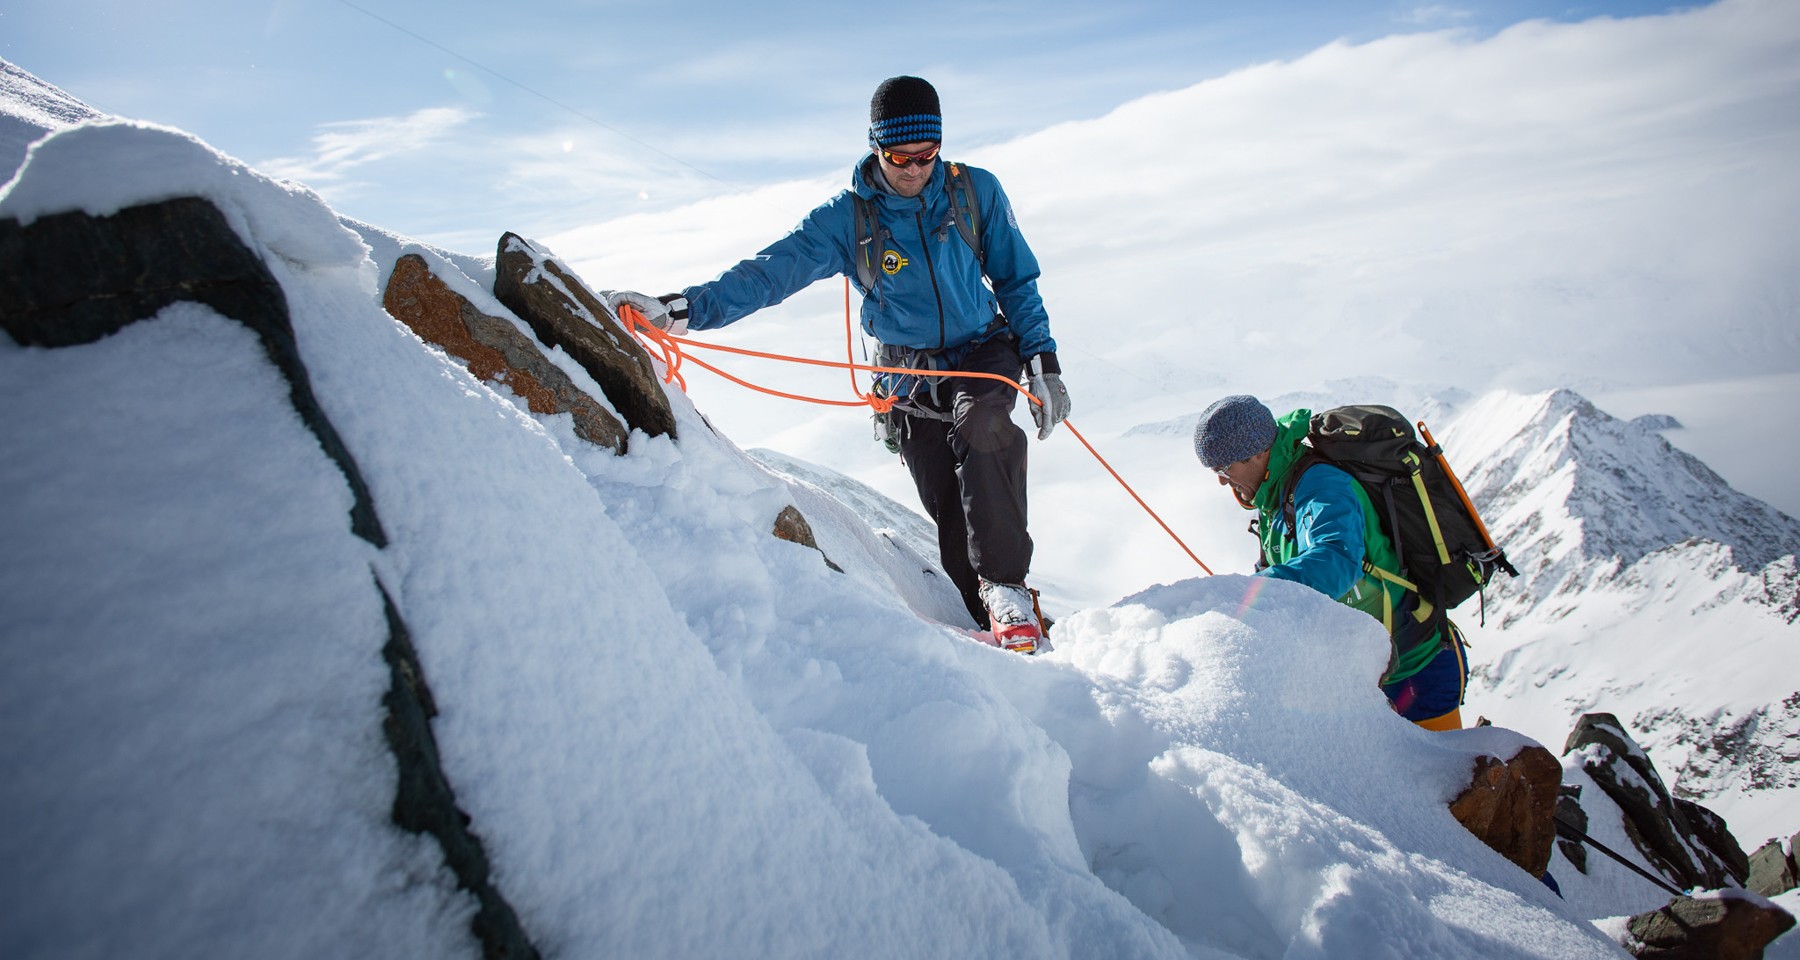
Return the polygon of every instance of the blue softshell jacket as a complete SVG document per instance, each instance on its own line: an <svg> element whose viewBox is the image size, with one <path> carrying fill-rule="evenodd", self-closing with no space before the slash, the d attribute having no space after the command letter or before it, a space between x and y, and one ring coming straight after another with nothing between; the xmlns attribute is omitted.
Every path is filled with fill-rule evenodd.
<svg viewBox="0 0 1800 960"><path fill-rule="evenodd" d="M1362 565L1365 553L1365 514L1352 477L1335 466L1320 463L1303 473L1294 488L1295 530L1288 530L1285 516L1277 509L1266 521L1297 542L1297 554L1291 559L1262 569L1260 575L1302 583L1332 598L1344 598L1364 576Z"/></svg>
<svg viewBox="0 0 1800 960"><path fill-rule="evenodd" d="M921 196L906 199L876 186L872 154L853 169L852 187L811 211L792 232L710 281L683 290L689 302L689 327L698 331L721 327L783 300L818 280L841 274L855 278L854 193L873 200L886 236L876 290L863 292L861 327L882 344L928 351L959 350L983 338L1002 311L1023 358L1056 351L1037 286L1040 266L1020 232L1010 204L997 179L988 171L964 165L977 196L990 287L983 282L983 265L955 228L946 188L947 162L938 161Z"/></svg>

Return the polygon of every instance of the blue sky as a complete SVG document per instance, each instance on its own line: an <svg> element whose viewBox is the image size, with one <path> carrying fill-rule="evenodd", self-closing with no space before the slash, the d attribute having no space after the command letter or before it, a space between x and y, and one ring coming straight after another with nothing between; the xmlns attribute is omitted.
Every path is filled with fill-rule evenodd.
<svg viewBox="0 0 1800 960"><path fill-rule="evenodd" d="M1180 88L1260 62L1293 59L1339 38L1358 43L1397 33L1452 29L1482 36L1527 19L1570 20L1660 12L1682 6L1663 2L1566 3L1518 0L1439 4L1275 0L1208 2L907 3L892 12L827 3L550 2L518 7L400 0L137 0L0 1L0 55L109 113L181 127L240 159L310 184L346 214L449 245L528 222L541 233L843 167L859 148L870 89L885 76L911 72L931 78L943 94L953 150L997 143L1066 121L1095 117L1144 94Z"/></svg>

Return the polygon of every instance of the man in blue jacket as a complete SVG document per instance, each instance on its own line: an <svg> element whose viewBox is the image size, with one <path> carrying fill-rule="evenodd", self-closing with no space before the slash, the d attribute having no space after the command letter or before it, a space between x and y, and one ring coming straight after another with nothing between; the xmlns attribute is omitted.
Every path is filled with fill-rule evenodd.
<svg viewBox="0 0 1800 960"><path fill-rule="evenodd" d="M871 99L869 153L853 169L850 188L815 209L789 234L710 281L656 299L629 291L608 294L609 304L631 303L656 325L675 333L718 328L786 299L815 281L840 274L856 277L863 296L861 326L881 344L877 366L995 374L1016 381L1025 373L1040 440L1071 410L1037 283L1039 268L996 177L984 170L963 166L978 212L979 242L967 242L958 226L946 162L939 162L943 123L937 93L926 80L902 75L882 82ZM885 424L938 531L941 562L977 624L989 627L1002 647L1034 653L1042 637L1026 582L1033 546L1027 528L1025 435L1010 419L1018 391L1004 382L971 377L885 376L877 389L900 399ZM873 211L873 222L859 231L858 208ZM858 276L859 257L871 268Z"/></svg>
<svg viewBox="0 0 1800 960"><path fill-rule="evenodd" d="M1277 420L1266 406L1250 395L1233 395L1215 402L1202 413L1194 435L1195 454L1244 508L1258 511L1257 529L1262 543L1257 575L1303 583L1382 622L1391 636L1390 662L1379 683L1397 713L1427 730L1460 729L1460 713L1468 672L1460 631L1449 620L1420 615L1418 596L1373 572L1372 567L1394 574L1400 566L1397 554L1364 488L1348 472L1326 462L1302 463L1311 412L1298 409ZM1291 515L1283 502L1289 489L1294 500Z"/></svg>

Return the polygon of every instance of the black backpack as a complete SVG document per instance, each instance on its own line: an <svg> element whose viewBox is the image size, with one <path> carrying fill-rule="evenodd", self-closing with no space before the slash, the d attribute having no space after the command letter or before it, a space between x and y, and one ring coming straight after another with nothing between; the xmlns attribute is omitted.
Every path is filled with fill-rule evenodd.
<svg viewBox="0 0 1800 960"><path fill-rule="evenodd" d="M1302 473L1317 462L1329 463L1347 472L1362 485L1377 513L1382 531L1391 538L1400 564L1397 578L1364 563L1365 571L1392 580L1431 604L1437 617L1476 594L1501 570L1515 577L1518 573L1495 543L1434 440L1428 445L1419 441L1409 420L1392 408L1379 405L1351 405L1325 410L1311 416L1303 453L1285 478L1281 501L1290 532L1295 529L1294 489ZM1418 426L1428 441L1432 439L1421 421Z"/></svg>

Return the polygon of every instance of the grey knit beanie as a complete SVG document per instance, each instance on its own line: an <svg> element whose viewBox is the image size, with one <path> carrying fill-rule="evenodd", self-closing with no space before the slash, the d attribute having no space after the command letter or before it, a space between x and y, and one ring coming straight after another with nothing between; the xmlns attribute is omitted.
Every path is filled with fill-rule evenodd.
<svg viewBox="0 0 1800 960"><path fill-rule="evenodd" d="M1214 402L1201 415L1194 434L1194 444L1196 455L1205 467L1214 470L1257 455L1271 448L1277 433L1274 417L1265 405L1251 395L1231 395Z"/></svg>

